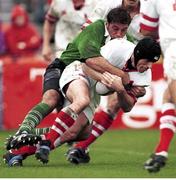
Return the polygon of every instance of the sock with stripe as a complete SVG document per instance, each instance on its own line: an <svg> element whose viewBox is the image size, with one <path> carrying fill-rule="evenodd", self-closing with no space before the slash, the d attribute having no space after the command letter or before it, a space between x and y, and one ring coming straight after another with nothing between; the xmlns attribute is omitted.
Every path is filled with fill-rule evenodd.
<svg viewBox="0 0 176 180"><path fill-rule="evenodd" d="M155 153L158 154L167 154L171 141L173 138L175 130L175 121L176 117L175 108L174 104L170 103L164 103L162 109L162 116L160 118L160 139L158 144L155 150Z"/></svg>
<svg viewBox="0 0 176 180"><path fill-rule="evenodd" d="M22 124L21 124L19 129L18 132L24 132L31 133L31 132L41 121L42 120L53 110L46 104L44 103L40 103L38 104L30 111L29 111L24 120Z"/></svg>
<svg viewBox="0 0 176 180"><path fill-rule="evenodd" d="M51 146L52 148L61 145L60 138L63 133L70 127L74 124L75 120L79 117L78 116L77 114L73 112L73 110L68 107L64 108L58 113L57 118L56 118L54 123L50 130L50 132L45 135L45 139L50 141L51 142Z"/></svg>
<svg viewBox="0 0 176 180"><path fill-rule="evenodd" d="M111 125L113 121L112 117L107 113L103 111L98 111L100 112L96 112L94 116L91 134L89 136L86 140L78 142L75 146L76 147L80 147L84 149L87 149L90 144L91 144L105 132Z"/></svg>
<svg viewBox="0 0 176 180"><path fill-rule="evenodd" d="M37 135L42 135L49 132L51 128L49 127L45 127L47 128L36 128L31 130L31 133Z"/></svg>

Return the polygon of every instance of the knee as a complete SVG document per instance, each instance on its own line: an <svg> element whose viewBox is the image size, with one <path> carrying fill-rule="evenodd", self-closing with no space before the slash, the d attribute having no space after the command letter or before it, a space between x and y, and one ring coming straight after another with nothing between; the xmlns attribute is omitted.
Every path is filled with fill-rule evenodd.
<svg viewBox="0 0 176 180"><path fill-rule="evenodd" d="M51 107L56 107L58 103L61 98L61 95L55 90L49 90L45 92L43 96L42 101L43 102L47 104Z"/></svg>
<svg viewBox="0 0 176 180"><path fill-rule="evenodd" d="M77 105L84 108L88 106L90 103L90 98L88 97L79 97L79 99L78 97L76 101L75 101Z"/></svg>

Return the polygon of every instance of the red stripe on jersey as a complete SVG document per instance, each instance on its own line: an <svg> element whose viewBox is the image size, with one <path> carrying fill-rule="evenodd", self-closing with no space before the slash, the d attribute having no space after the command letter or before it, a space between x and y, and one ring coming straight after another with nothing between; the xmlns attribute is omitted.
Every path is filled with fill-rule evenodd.
<svg viewBox="0 0 176 180"><path fill-rule="evenodd" d="M81 30L85 29L85 27L86 27L92 23L92 21L88 19L87 19L85 23L82 25Z"/></svg>
<svg viewBox="0 0 176 180"><path fill-rule="evenodd" d="M86 22L87 24L91 24L93 22L89 19L87 19Z"/></svg>
<svg viewBox="0 0 176 180"><path fill-rule="evenodd" d="M146 25L142 23L140 23L140 27L142 30L151 31L157 31L158 29L158 25L157 27L153 27Z"/></svg>
<svg viewBox="0 0 176 180"><path fill-rule="evenodd" d="M49 14L46 14L45 19L49 21L50 23L54 23L58 21L60 19L58 18L57 18Z"/></svg>
<svg viewBox="0 0 176 180"><path fill-rule="evenodd" d="M155 23L159 21L159 18L152 18L144 14L143 13L143 17L146 21L147 20L151 22L155 22Z"/></svg>

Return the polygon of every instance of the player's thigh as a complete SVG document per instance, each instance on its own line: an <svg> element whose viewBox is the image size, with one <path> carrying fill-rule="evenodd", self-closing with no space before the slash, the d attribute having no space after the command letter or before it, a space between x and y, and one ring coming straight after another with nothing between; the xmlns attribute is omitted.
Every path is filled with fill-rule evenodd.
<svg viewBox="0 0 176 180"><path fill-rule="evenodd" d="M71 102L76 101L90 101L90 92L89 87L86 81L87 80L81 79L76 79L74 80L70 83L69 84L66 91L66 95L67 97Z"/></svg>

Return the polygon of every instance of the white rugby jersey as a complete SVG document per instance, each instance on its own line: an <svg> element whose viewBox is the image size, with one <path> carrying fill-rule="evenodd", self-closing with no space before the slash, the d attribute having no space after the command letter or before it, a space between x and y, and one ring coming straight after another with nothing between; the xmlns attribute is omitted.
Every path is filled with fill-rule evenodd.
<svg viewBox="0 0 176 180"><path fill-rule="evenodd" d="M172 39L176 39L176 0L145 0L145 6L142 11L143 15L141 21L141 26L140 24L141 29L149 31L153 31L157 29L159 26L159 36L161 40L169 38Z"/></svg>
<svg viewBox="0 0 176 180"><path fill-rule="evenodd" d="M105 45L101 48L101 54L108 62L117 67L121 69L123 69L133 53L135 46L134 44L124 39L114 39L110 41ZM129 71L130 80L133 81L133 85L142 86L149 86L151 83L152 77L151 73L151 69L148 69L148 70L142 73L135 71Z"/></svg>
<svg viewBox="0 0 176 180"><path fill-rule="evenodd" d="M56 23L57 21L55 35L55 40L56 48L59 49L65 49L67 45L77 34L81 29L82 25L84 24L91 12L96 3L97 0L85 0L85 2L84 7L83 7L79 10L75 10L73 5L72 0L53 0L51 5L46 16L46 19L52 23Z"/></svg>
<svg viewBox="0 0 176 180"><path fill-rule="evenodd" d="M88 19L87 24L85 24L85 26L91 23L92 22L96 21L98 19L105 19L109 11L114 8L122 6L122 1L124 0L101 0L97 5L94 9L92 13L90 15ZM131 36L135 43L142 38L142 35L139 33L141 17L141 16L140 12L139 14L135 15L132 20L128 29L127 33ZM143 7L143 1L145 0L140 0L140 9L144 8Z"/></svg>

